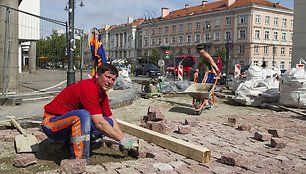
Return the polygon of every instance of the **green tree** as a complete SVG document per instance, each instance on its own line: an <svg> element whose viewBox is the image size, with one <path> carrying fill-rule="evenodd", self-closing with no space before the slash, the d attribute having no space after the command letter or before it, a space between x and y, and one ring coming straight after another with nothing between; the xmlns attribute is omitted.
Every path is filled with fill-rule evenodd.
<svg viewBox="0 0 306 174"><path fill-rule="evenodd" d="M223 47L217 51L217 56L221 56L220 57L223 63L224 62L225 64L226 56L226 49Z"/></svg>

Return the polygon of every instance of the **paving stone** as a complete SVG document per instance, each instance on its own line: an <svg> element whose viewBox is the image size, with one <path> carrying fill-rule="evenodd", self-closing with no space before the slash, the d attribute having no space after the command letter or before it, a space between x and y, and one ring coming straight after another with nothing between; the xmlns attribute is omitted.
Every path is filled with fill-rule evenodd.
<svg viewBox="0 0 306 174"><path fill-rule="evenodd" d="M71 174L75 174L82 173L86 171L86 163L87 163L85 159L66 159L62 160L60 165L61 171L62 173Z"/></svg>
<svg viewBox="0 0 306 174"><path fill-rule="evenodd" d="M255 132L254 137L254 139L261 141L270 141L272 137L272 135L268 133L259 132Z"/></svg>
<svg viewBox="0 0 306 174"><path fill-rule="evenodd" d="M244 131L248 131L251 130L251 125L243 124L244 125L239 125L237 129L238 130Z"/></svg>
<svg viewBox="0 0 306 174"><path fill-rule="evenodd" d="M117 163L113 162L109 162L107 163L103 163L102 165L107 171L116 169L125 168L126 167L124 163Z"/></svg>
<svg viewBox="0 0 306 174"><path fill-rule="evenodd" d="M185 135L185 134L189 134L191 131L191 126L189 125L181 125L179 126L178 127L178 133Z"/></svg>
<svg viewBox="0 0 306 174"><path fill-rule="evenodd" d="M271 147L274 147L280 149L285 148L287 146L287 142L283 139L281 138L277 138L273 137L272 139L271 137Z"/></svg>
<svg viewBox="0 0 306 174"><path fill-rule="evenodd" d="M52 170L48 171L38 172L35 174L59 174L60 172L56 170ZM89 172L89 174L90 174L90 173Z"/></svg>
<svg viewBox="0 0 306 174"><path fill-rule="evenodd" d="M185 165L187 164L182 161L171 161L169 164L175 169Z"/></svg>
<svg viewBox="0 0 306 174"><path fill-rule="evenodd" d="M202 165L198 164L191 164L193 165L189 165L188 168L189 168L196 173L205 173L205 174L210 172L208 168Z"/></svg>
<svg viewBox="0 0 306 174"><path fill-rule="evenodd" d="M161 133L165 133L167 129L166 128L166 123L163 121L159 121L155 122L151 121L148 121L146 124L146 128L151 129L149 130L155 131Z"/></svg>
<svg viewBox="0 0 306 174"><path fill-rule="evenodd" d="M274 158L282 162L286 161L290 160L289 159L283 156L279 155L275 156Z"/></svg>
<svg viewBox="0 0 306 174"><path fill-rule="evenodd" d="M148 114L148 121L157 121L164 120L164 116L161 112L159 107L155 106L150 106L148 109L147 116Z"/></svg>
<svg viewBox="0 0 306 174"><path fill-rule="evenodd" d="M179 174L187 174L194 173L192 169L188 168L188 166L186 165L184 165L179 167L175 169L174 170Z"/></svg>
<svg viewBox="0 0 306 174"><path fill-rule="evenodd" d="M91 174L103 173L106 172L105 168L103 166L99 165L87 165L85 171L86 173Z"/></svg>
<svg viewBox="0 0 306 174"><path fill-rule="evenodd" d="M124 168L120 169L116 169L116 171L120 174L139 174L141 173L137 170L133 168Z"/></svg>
<svg viewBox="0 0 306 174"><path fill-rule="evenodd" d="M190 125L192 127L197 127L198 125L198 121L196 120L189 119L185 119L185 123L183 124L188 125Z"/></svg>
<svg viewBox="0 0 306 174"><path fill-rule="evenodd" d="M173 168L170 164L164 163L155 163L153 164L152 164L154 168L158 169L158 171L173 170Z"/></svg>
<svg viewBox="0 0 306 174"><path fill-rule="evenodd" d="M228 125L232 127L235 127L236 123L236 118L232 117L229 117L228 120Z"/></svg>
<svg viewBox="0 0 306 174"><path fill-rule="evenodd" d="M20 154L22 155L18 155L14 160L14 166L17 167L26 167L30 165L35 164L37 163L37 159L34 154Z"/></svg>
<svg viewBox="0 0 306 174"><path fill-rule="evenodd" d="M233 166L235 166L239 164L239 161L240 155L236 153L228 153L223 155L222 154L220 161L222 163L227 164Z"/></svg>
<svg viewBox="0 0 306 174"><path fill-rule="evenodd" d="M280 129L268 129L268 133L272 134L273 137L277 137L278 138L284 137L284 130Z"/></svg>

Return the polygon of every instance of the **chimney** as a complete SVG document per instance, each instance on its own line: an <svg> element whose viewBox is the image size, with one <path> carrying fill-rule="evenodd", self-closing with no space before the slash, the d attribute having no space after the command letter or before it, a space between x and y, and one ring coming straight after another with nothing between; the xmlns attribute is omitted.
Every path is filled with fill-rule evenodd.
<svg viewBox="0 0 306 174"><path fill-rule="evenodd" d="M162 7L161 10L161 18L163 18L167 16L168 14L169 16L169 8Z"/></svg>
<svg viewBox="0 0 306 174"><path fill-rule="evenodd" d="M207 0L203 0L202 2L202 6L203 6L209 2Z"/></svg>
<svg viewBox="0 0 306 174"><path fill-rule="evenodd" d="M234 3L235 3L236 0L226 0L226 5L229 6L230 6Z"/></svg>
<svg viewBox="0 0 306 174"><path fill-rule="evenodd" d="M128 17L128 19L127 23L129 24L133 22L133 18L132 17Z"/></svg>
<svg viewBox="0 0 306 174"><path fill-rule="evenodd" d="M189 3L185 4L185 9L189 7L189 4L187 4Z"/></svg>

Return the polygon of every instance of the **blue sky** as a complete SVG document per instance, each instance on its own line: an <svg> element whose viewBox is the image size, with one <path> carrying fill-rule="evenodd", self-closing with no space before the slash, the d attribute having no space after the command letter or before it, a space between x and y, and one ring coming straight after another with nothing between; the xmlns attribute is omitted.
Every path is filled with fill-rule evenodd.
<svg viewBox="0 0 306 174"><path fill-rule="evenodd" d="M202 0L83 0L85 6L81 8L79 5L81 0L76 0L75 19L75 27L78 28L88 30L93 27L101 28L107 24L109 25L125 23L127 22L127 16L131 17L135 19L143 17L149 12L153 16L157 17L160 16L161 7L166 7L170 9L170 11L178 9L183 8L185 4L189 4L191 6L201 4ZM41 16L42 16L62 21L66 21L68 18L68 13L64 9L69 0L41 0ZM293 9L294 0L269 0L272 2L280 2L284 6ZM215 0L208 0L209 3Z"/></svg>

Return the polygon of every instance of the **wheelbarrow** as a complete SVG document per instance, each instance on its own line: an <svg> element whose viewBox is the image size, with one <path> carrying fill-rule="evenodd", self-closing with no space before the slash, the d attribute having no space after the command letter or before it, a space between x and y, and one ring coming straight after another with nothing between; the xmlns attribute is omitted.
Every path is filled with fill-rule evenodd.
<svg viewBox="0 0 306 174"><path fill-rule="evenodd" d="M201 114L203 109L205 109L205 106L206 104L209 109L213 104L214 106L215 100L214 95L214 91L216 87L217 81L219 78L219 76L218 75L215 79L214 83L202 83L196 83L196 78L194 78L194 81L195 83L189 86L184 92L188 94L193 99L192 102L192 107L194 110L196 115L200 115Z"/></svg>

